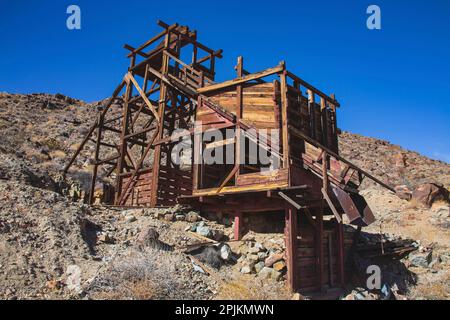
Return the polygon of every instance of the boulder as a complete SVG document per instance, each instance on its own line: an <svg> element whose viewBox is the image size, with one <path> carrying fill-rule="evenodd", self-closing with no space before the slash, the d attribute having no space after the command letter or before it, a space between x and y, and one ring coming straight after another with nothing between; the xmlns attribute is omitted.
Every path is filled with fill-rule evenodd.
<svg viewBox="0 0 450 320"><path fill-rule="evenodd" d="M241 269L241 271L240 272L244 274L251 274L254 268L254 265L252 264L245 264Z"/></svg>
<svg viewBox="0 0 450 320"><path fill-rule="evenodd" d="M137 221L137 218L133 215L127 215L126 217L125 215L125 220L127 223L131 223Z"/></svg>
<svg viewBox="0 0 450 320"><path fill-rule="evenodd" d="M286 262L285 264L284 260L281 260L273 264L273 269L280 272L284 270L286 267Z"/></svg>
<svg viewBox="0 0 450 320"><path fill-rule="evenodd" d="M271 267L277 262L283 259L283 254L281 253L274 253L270 255L269 256L265 261L265 266L267 267Z"/></svg>
<svg viewBox="0 0 450 320"><path fill-rule="evenodd" d="M248 254L246 259L251 262L255 263L259 261L258 255L253 253L252 254Z"/></svg>
<svg viewBox="0 0 450 320"><path fill-rule="evenodd" d="M105 232L102 232L97 238L98 242L104 243L109 244L107 243L112 243L113 241L109 234Z"/></svg>
<svg viewBox="0 0 450 320"><path fill-rule="evenodd" d="M225 261L229 261L231 259L232 253L230 246L226 244L222 244L220 248L220 257Z"/></svg>
<svg viewBox="0 0 450 320"><path fill-rule="evenodd" d="M432 260L432 251L428 251L430 252L418 253L412 253L409 255L409 259L412 266L417 267L419 267L428 268L428 267Z"/></svg>
<svg viewBox="0 0 450 320"><path fill-rule="evenodd" d="M412 196L412 191L405 185L398 185L400 186L395 186L395 189L396 195L401 199L410 201Z"/></svg>
<svg viewBox="0 0 450 320"><path fill-rule="evenodd" d="M271 279L278 281L280 281L282 278L282 274L281 272L274 269L272 269L272 271L270 275Z"/></svg>
<svg viewBox="0 0 450 320"><path fill-rule="evenodd" d="M183 221L185 220L185 216L181 214L177 214L175 217L175 220L178 221Z"/></svg>
<svg viewBox="0 0 450 320"><path fill-rule="evenodd" d="M201 219L200 215L196 212L194 211L189 212L185 217L185 220L189 222L194 223L200 220L201 220Z"/></svg>
<svg viewBox="0 0 450 320"><path fill-rule="evenodd" d="M174 221L175 215L172 213L168 213L164 215L164 220L168 222L170 222Z"/></svg>
<svg viewBox="0 0 450 320"><path fill-rule="evenodd" d="M264 278L264 279L268 279L272 277L272 273L273 269L268 267L263 267L258 274L258 276Z"/></svg>
<svg viewBox="0 0 450 320"><path fill-rule="evenodd" d="M266 250L263 244L259 242L255 242L254 247L255 248L260 252L262 252Z"/></svg>
<svg viewBox="0 0 450 320"><path fill-rule="evenodd" d="M258 259L261 261L265 261L265 260L268 256L269 255L267 251L263 251L265 252L260 252L256 255L258 255Z"/></svg>
<svg viewBox="0 0 450 320"><path fill-rule="evenodd" d="M255 272L258 273L262 270L265 266L263 261L259 261L261 262L256 263L254 267L255 268Z"/></svg>
<svg viewBox="0 0 450 320"><path fill-rule="evenodd" d="M202 236L210 238L212 236L212 232L210 228L211 227L209 227L205 225L198 225L196 229L196 232Z"/></svg>
<svg viewBox="0 0 450 320"><path fill-rule="evenodd" d="M159 233L154 229L150 227L146 227L142 229L137 238L137 240L138 244L145 245L146 245L151 242L151 241L159 238Z"/></svg>
<svg viewBox="0 0 450 320"><path fill-rule="evenodd" d="M412 193L412 199L430 208L432 204L437 201L440 200L447 202L449 202L449 191L442 186L436 184L430 183L426 183L428 184L423 184L417 187Z"/></svg>
<svg viewBox="0 0 450 320"><path fill-rule="evenodd" d="M75 292L75 293L79 294L82 292L81 281L81 268L77 265L69 265L67 268L66 273L67 277L65 283L68 289Z"/></svg>

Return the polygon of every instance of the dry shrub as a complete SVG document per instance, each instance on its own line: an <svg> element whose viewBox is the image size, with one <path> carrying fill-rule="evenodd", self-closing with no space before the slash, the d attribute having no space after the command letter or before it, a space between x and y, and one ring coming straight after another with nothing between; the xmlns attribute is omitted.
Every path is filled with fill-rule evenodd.
<svg viewBox="0 0 450 320"><path fill-rule="evenodd" d="M418 199L413 198L411 200L410 198L407 208L410 209L415 209L424 208L424 205L417 200Z"/></svg>
<svg viewBox="0 0 450 320"><path fill-rule="evenodd" d="M133 282L128 281L123 283L116 288L112 290L108 291L102 291L97 293L92 296L95 298L101 300L122 300L126 299L135 300L151 300L155 299L155 295L154 284L147 280L142 280Z"/></svg>
<svg viewBox="0 0 450 320"><path fill-rule="evenodd" d="M183 285L182 280L177 277L175 268L176 264L170 260L170 253L149 249L143 252L132 251L126 255L120 257L117 261L112 263L108 269L91 283L88 291L92 293L93 298L122 300L137 299L139 300L152 299L158 300L163 299L188 299L191 297L185 295L182 289Z"/></svg>
<svg viewBox="0 0 450 320"><path fill-rule="evenodd" d="M223 283L220 287L216 299L221 300L290 300L290 294L284 285L276 286L272 286L270 285L264 286L262 282L257 279L250 277L243 277L240 279ZM268 282L271 280L263 280Z"/></svg>
<svg viewBox="0 0 450 320"><path fill-rule="evenodd" d="M51 150L58 150L63 149L64 146L63 145L61 142L54 138L48 138L43 141L42 144L48 147L50 151Z"/></svg>
<svg viewBox="0 0 450 320"><path fill-rule="evenodd" d="M417 287L412 290L409 299L416 299L439 300L448 300L450 297L450 272L447 271L443 277L438 281L431 281L427 284L422 285L419 287Z"/></svg>
<svg viewBox="0 0 450 320"><path fill-rule="evenodd" d="M53 158L60 158L64 159L67 155L64 151L60 150L54 150L49 153L52 159Z"/></svg>
<svg viewBox="0 0 450 320"><path fill-rule="evenodd" d="M263 300L267 299L263 292L257 288L244 286L243 284L236 281L231 282L223 283L219 290L218 299L221 300Z"/></svg>

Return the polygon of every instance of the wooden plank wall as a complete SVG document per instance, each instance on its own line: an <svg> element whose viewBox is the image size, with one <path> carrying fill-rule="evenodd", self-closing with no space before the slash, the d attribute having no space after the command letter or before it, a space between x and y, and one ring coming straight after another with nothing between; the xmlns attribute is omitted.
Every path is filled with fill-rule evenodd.
<svg viewBox="0 0 450 320"><path fill-rule="evenodd" d="M273 83L262 83L248 84L248 83L242 86L243 102L243 109L242 120L258 128L263 128L270 129L278 127L275 116L274 85ZM237 95L236 88L232 87L219 92L215 92L209 96L209 99L216 104L220 105L231 113L236 114L237 100Z"/></svg>
<svg viewBox="0 0 450 320"><path fill-rule="evenodd" d="M323 111L326 118L326 128L327 137L323 138L323 130L321 106L317 102L308 103L308 98L295 88L291 86L288 86L288 125L293 127L308 136L316 140L323 145L336 152L337 152L338 148L336 144L337 140L337 135L334 124L335 118L334 113L331 109L327 108ZM302 153L308 153L309 149L305 148L305 144L301 138L294 135L290 135L290 154L294 164L300 165L301 163Z"/></svg>
<svg viewBox="0 0 450 320"><path fill-rule="evenodd" d="M137 181L132 188L130 186L130 190L128 193L126 200L124 204L126 206L150 206L152 185L152 173L150 169L144 171L137 176ZM127 184L130 178L125 176L122 182L123 189Z"/></svg>
<svg viewBox="0 0 450 320"><path fill-rule="evenodd" d="M318 275L319 266L317 262L316 254L314 230L309 224L299 224L298 232L297 251L297 288L301 291L306 292L319 290ZM338 241L335 224L327 221L324 221L324 234L322 242L324 257L322 279L322 286L335 287L339 286L338 249ZM351 247L352 239L346 235L344 242L344 246L348 249ZM330 266L330 251L331 253L331 269Z"/></svg>
<svg viewBox="0 0 450 320"><path fill-rule="evenodd" d="M159 181L158 198L157 206L173 206L177 204L177 198L182 195L192 195L192 171L184 171L176 168L172 168L165 166L161 166L160 169Z"/></svg>

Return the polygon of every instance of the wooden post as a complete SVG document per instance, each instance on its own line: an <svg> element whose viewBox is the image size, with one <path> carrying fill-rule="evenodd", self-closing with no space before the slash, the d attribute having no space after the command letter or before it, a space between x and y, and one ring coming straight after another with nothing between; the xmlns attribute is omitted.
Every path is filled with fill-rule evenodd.
<svg viewBox="0 0 450 320"><path fill-rule="evenodd" d="M343 223L338 223L340 222L336 221L337 249L338 276L338 280L341 286L341 287L345 287L345 266L344 262L345 257L344 236Z"/></svg>
<svg viewBox="0 0 450 320"><path fill-rule="evenodd" d="M94 201L95 186L96 184L98 167L99 157L100 147L102 136L103 118L104 120L103 114L99 114L98 117L97 124L98 126L97 131L96 150L95 148L94 164L92 172L92 173L89 198L89 204L92 205Z"/></svg>
<svg viewBox="0 0 450 320"><path fill-rule="evenodd" d="M237 211L235 214L234 219L234 240L236 240L237 241L242 239L243 234L243 216L241 211Z"/></svg>
<svg viewBox="0 0 450 320"><path fill-rule="evenodd" d="M127 85L125 94L125 98L123 110L122 128L121 135L121 142L119 148L119 158L117 161L116 184L117 188L116 193L116 197L115 201L116 205L119 205L119 199L121 198L122 186L122 180L121 175L125 161L125 156L127 148L127 143L126 136L128 135L129 117L129 100L131 99L133 91L133 84L130 79L126 77L126 81ZM134 67L136 55L133 55L130 60L130 70Z"/></svg>
<svg viewBox="0 0 450 320"><path fill-rule="evenodd" d="M154 154L154 160L152 170L151 200L150 203L152 207L156 207L158 200L159 178L159 174L161 159L161 144L159 144L155 147ZM167 91L167 86L164 81L161 81L160 86L160 94L158 115L160 120L158 131L156 137L156 141L162 138L164 131L165 109L166 105ZM164 76L167 75L169 68L169 58L167 55L163 55L163 59L162 63L161 72ZM170 42L171 33L168 32L165 39L165 48L169 48Z"/></svg>
<svg viewBox="0 0 450 320"><path fill-rule="evenodd" d="M287 267L287 280L288 286L291 291L296 291L298 287L297 274L298 272L297 267L298 263L297 252L297 237L298 233L297 228L297 209L290 205L287 205L285 211L285 239L286 245Z"/></svg>
<svg viewBox="0 0 450 320"><path fill-rule="evenodd" d="M324 261L323 238L323 208L321 208L316 211L316 231L315 244L317 268L317 286L320 291L324 290L323 289L324 279L323 274L324 276Z"/></svg>
<svg viewBox="0 0 450 320"><path fill-rule="evenodd" d="M333 139L334 137L333 143L334 145L332 150L338 154L339 152L338 134L337 119L337 109L335 105L331 105L333 113ZM336 98L335 94L332 94L330 95L333 100L336 100Z"/></svg>
<svg viewBox="0 0 450 320"><path fill-rule="evenodd" d="M192 157L192 161L193 161L192 165L193 189L194 191L200 189L201 189L200 180L201 182L200 175L201 166L202 158L202 133L201 135L202 128L197 122L196 116L195 118L194 125L193 144L192 153L193 151ZM202 99L200 95L197 100L197 108L200 109L202 105ZM200 126L199 130L196 129Z"/></svg>
<svg viewBox="0 0 450 320"><path fill-rule="evenodd" d="M289 169L289 143L288 120L288 108L287 85L287 80L285 67L283 62L284 71L280 74L280 87L282 106L282 110L281 115L282 119L281 124L282 122L282 137L283 159L283 168Z"/></svg>
<svg viewBox="0 0 450 320"><path fill-rule="evenodd" d="M235 146L236 144L235 153L235 164L238 168L235 175L235 182L240 174L241 162L241 152L244 150L241 150L241 138L242 140L241 130L238 125L236 125L236 139ZM243 89L242 84L238 84L236 88L237 98L236 119L236 123L238 124L242 118L243 98ZM237 77L240 78L243 76L243 57L239 55L236 68L237 73Z"/></svg>
<svg viewBox="0 0 450 320"><path fill-rule="evenodd" d="M310 116L311 136L312 139L316 139L316 124L315 115L316 117L315 108L315 96L313 91L309 89L308 90L308 94L309 112Z"/></svg>
<svg viewBox="0 0 450 320"><path fill-rule="evenodd" d="M328 134L328 121L327 112L326 101L322 96L320 101L321 103L321 112L322 132L322 143L325 147L329 147Z"/></svg>

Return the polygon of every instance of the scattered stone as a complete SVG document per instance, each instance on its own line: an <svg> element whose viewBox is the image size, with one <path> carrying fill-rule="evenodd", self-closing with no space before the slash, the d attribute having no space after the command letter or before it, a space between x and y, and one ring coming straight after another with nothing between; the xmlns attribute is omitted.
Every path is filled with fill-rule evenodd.
<svg viewBox="0 0 450 320"><path fill-rule="evenodd" d="M271 273L271 275L270 275L273 280L280 281L282 278L282 274L281 272L274 269L273 269Z"/></svg>
<svg viewBox="0 0 450 320"><path fill-rule="evenodd" d="M284 255L281 253L274 253L270 255L269 256L265 261L265 266L267 267L271 267L277 262L283 259Z"/></svg>
<svg viewBox="0 0 450 320"><path fill-rule="evenodd" d="M285 264L284 260L281 260L273 264L273 269L280 272L284 270L286 267L286 262Z"/></svg>
<svg viewBox="0 0 450 320"><path fill-rule="evenodd" d="M212 234L211 228L205 225L198 225L196 229L196 232L201 235L205 237L211 238Z"/></svg>
<svg viewBox="0 0 450 320"><path fill-rule="evenodd" d="M255 242L254 247L260 251L258 252L262 252L266 250L263 244L259 242Z"/></svg>
<svg viewBox="0 0 450 320"><path fill-rule="evenodd" d="M164 215L164 220L168 222L172 222L174 221L175 215L172 213L168 213Z"/></svg>
<svg viewBox="0 0 450 320"><path fill-rule="evenodd" d="M222 244L220 248L220 257L225 261L229 261L231 259L232 253L230 246L226 244Z"/></svg>
<svg viewBox="0 0 450 320"><path fill-rule="evenodd" d="M264 278L264 279L268 279L272 277L272 273L273 269L265 266L265 267L262 268L258 274L258 276Z"/></svg>
<svg viewBox="0 0 450 320"><path fill-rule="evenodd" d="M201 220L201 219L198 213L194 211L189 212L185 217L185 220L189 222L194 223L200 220Z"/></svg>
<svg viewBox="0 0 450 320"><path fill-rule="evenodd" d="M178 215L176 215L175 218L176 221L184 221L185 220L185 216L180 214Z"/></svg>
<svg viewBox="0 0 450 320"><path fill-rule="evenodd" d="M104 232L100 234L97 239L99 242L107 244L113 243L113 239L112 238L108 233Z"/></svg>
<svg viewBox="0 0 450 320"><path fill-rule="evenodd" d="M439 200L449 202L449 191L445 188L443 186L431 183L427 183L419 186L414 190L412 194L412 198L418 202L430 208L434 202Z"/></svg>
<svg viewBox="0 0 450 320"><path fill-rule="evenodd" d="M249 261L255 263L259 261L258 255L253 253L249 254L248 254L246 258Z"/></svg>
<svg viewBox="0 0 450 320"><path fill-rule="evenodd" d="M395 187L395 191L397 196L401 199L408 200L408 201L411 200L412 195L412 191L405 185L400 185Z"/></svg>
<svg viewBox="0 0 450 320"><path fill-rule="evenodd" d="M420 253L412 253L409 255L409 259L412 266L417 267L429 268L428 267L432 260L432 251L428 251L430 252Z"/></svg>
<svg viewBox="0 0 450 320"><path fill-rule="evenodd" d="M82 292L81 283L81 268L77 265L69 265L67 268L66 273L67 277L65 282L68 289L75 292L75 293L79 294Z"/></svg>
<svg viewBox="0 0 450 320"><path fill-rule="evenodd" d="M198 224L194 224L190 227L190 231L192 232L196 232L198 227Z"/></svg>
<svg viewBox="0 0 450 320"><path fill-rule="evenodd" d="M262 270L265 266L263 261L259 261L261 262L256 263L254 267L255 268L255 272L258 273Z"/></svg>
<svg viewBox="0 0 450 320"><path fill-rule="evenodd" d="M150 227L145 227L139 234L137 238L137 240L138 244L146 246L154 240L159 239L159 233L154 229Z"/></svg>
<svg viewBox="0 0 450 320"><path fill-rule="evenodd" d="M241 273L246 274L251 274L253 270L253 266L250 264L246 264L248 265L243 266L240 271Z"/></svg>
<svg viewBox="0 0 450 320"><path fill-rule="evenodd" d="M266 261L264 260L268 257L269 253L266 251L262 252L260 252L256 255L258 255L258 259L261 261Z"/></svg>
<svg viewBox="0 0 450 320"><path fill-rule="evenodd" d="M128 223L132 223L138 220L137 219L134 215L128 215L126 216L125 217L125 221Z"/></svg>

